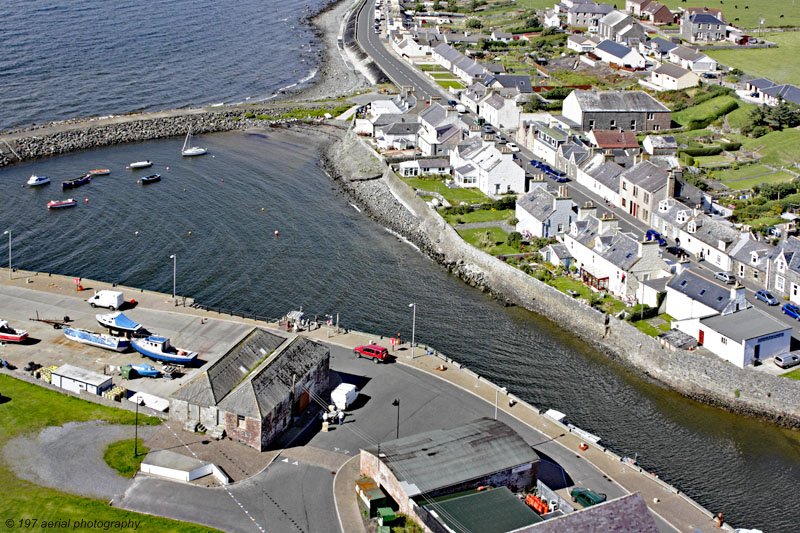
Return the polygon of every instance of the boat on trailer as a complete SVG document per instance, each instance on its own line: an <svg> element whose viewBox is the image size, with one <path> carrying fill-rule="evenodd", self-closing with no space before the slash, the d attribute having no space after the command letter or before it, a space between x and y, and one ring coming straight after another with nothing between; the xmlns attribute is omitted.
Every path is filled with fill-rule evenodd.
<svg viewBox="0 0 800 533"><path fill-rule="evenodd" d="M101 348L120 352L124 351L130 347L130 341L125 338L90 331L78 328L64 327L63 330L66 337L71 340L85 344Z"/></svg>
<svg viewBox="0 0 800 533"><path fill-rule="evenodd" d="M47 184L51 182L50 178L46 176L39 176L34 174L27 180L27 185L33 187Z"/></svg>
<svg viewBox="0 0 800 533"><path fill-rule="evenodd" d="M143 328L140 324L130 319L121 312L114 312L116 313L104 314L97 314L96 319L100 325L112 330L130 334L136 334Z"/></svg>
<svg viewBox="0 0 800 533"><path fill-rule="evenodd" d="M74 199L66 199L68 200L50 201L47 205L47 209L56 209L72 207L78 204Z"/></svg>
<svg viewBox="0 0 800 533"><path fill-rule="evenodd" d="M72 180L62 181L62 189L67 189L76 188L91 182L91 175L88 173L80 177Z"/></svg>
<svg viewBox="0 0 800 533"><path fill-rule="evenodd" d="M171 346L168 337L153 335L143 338L132 338L131 343L133 348L140 353L145 356L155 360L184 365L192 363L197 357L197 352L192 352Z"/></svg>
<svg viewBox="0 0 800 533"><path fill-rule="evenodd" d="M26 330L16 329L11 327L6 320L0 319L0 341L13 342L21 342L28 337L28 333Z"/></svg>

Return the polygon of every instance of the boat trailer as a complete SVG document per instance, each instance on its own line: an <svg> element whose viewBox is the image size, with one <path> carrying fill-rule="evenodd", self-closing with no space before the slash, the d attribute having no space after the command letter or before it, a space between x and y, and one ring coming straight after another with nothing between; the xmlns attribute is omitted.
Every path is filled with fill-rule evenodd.
<svg viewBox="0 0 800 533"><path fill-rule="evenodd" d="M40 318L36 310L36 318L29 318L29 320L34 321L43 322L52 325L54 329L60 329L68 324L71 320L69 316L65 316L60 320L55 320Z"/></svg>

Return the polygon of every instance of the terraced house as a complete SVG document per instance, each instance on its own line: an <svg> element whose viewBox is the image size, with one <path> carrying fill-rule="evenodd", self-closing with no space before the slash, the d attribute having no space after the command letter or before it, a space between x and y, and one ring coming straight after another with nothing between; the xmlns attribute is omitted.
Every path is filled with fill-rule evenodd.
<svg viewBox="0 0 800 533"><path fill-rule="evenodd" d="M578 129L587 130L597 129L604 130L616 129L636 131L656 131L669 129L671 122L671 113L669 109L643 91L615 91L575 90L564 100L562 111L564 117L578 125Z"/></svg>
<svg viewBox="0 0 800 533"><path fill-rule="evenodd" d="M614 9L610 4L599 4L592 2L586 2L575 5L568 10L568 24L573 27L578 27L587 28L590 32L597 31L598 21Z"/></svg>
<svg viewBox="0 0 800 533"><path fill-rule="evenodd" d="M651 216L661 200L673 197L675 193L676 176L672 173L666 171L649 161L642 161L620 175L620 197L621 207L631 215L648 225L652 222Z"/></svg>

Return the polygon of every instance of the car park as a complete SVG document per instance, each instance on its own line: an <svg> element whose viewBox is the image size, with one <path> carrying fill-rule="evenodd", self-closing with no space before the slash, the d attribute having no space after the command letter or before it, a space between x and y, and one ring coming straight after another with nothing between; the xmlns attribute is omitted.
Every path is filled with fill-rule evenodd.
<svg viewBox="0 0 800 533"><path fill-rule="evenodd" d="M756 299L764 302L771 306L778 305L777 299L769 292L765 290L757 290L755 294Z"/></svg>
<svg viewBox="0 0 800 533"><path fill-rule="evenodd" d="M354 348L354 354L356 358L368 358L372 359L374 363L386 362L388 355L387 349L381 346L373 344L367 345Z"/></svg>
<svg viewBox="0 0 800 533"><path fill-rule="evenodd" d="M775 356L773 360L776 365L782 368L789 368L796 365L800 364L800 357L797 355L789 353L786 353Z"/></svg>
<svg viewBox="0 0 800 533"><path fill-rule="evenodd" d="M657 241L660 246L666 246L667 242L662 237L659 232L652 229L648 229L645 235L645 241Z"/></svg>
<svg viewBox="0 0 800 533"><path fill-rule="evenodd" d="M787 303L782 306L782 312L791 318L800 320L800 308L796 305L791 303Z"/></svg>
<svg viewBox="0 0 800 533"><path fill-rule="evenodd" d="M606 494L596 492L586 488L575 487L571 490L570 494L573 502L581 503L584 507L588 507L594 505L605 502L607 498Z"/></svg>
<svg viewBox="0 0 800 533"><path fill-rule="evenodd" d="M725 272L715 272L714 275L715 279L725 282L727 284L732 284L735 282L735 278L732 274Z"/></svg>

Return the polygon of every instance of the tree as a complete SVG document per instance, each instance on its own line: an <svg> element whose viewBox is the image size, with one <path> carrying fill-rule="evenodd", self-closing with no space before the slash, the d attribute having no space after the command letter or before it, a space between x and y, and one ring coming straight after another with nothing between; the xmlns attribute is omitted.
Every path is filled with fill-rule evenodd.
<svg viewBox="0 0 800 533"><path fill-rule="evenodd" d="M467 20L465 26L468 28L475 29L479 29L483 27L482 23L479 19L473 18L472 18Z"/></svg>
<svg viewBox="0 0 800 533"><path fill-rule="evenodd" d="M543 36L547 36L556 34L558 32L558 28L554 27L548 27L543 30L541 34Z"/></svg>
<svg viewBox="0 0 800 533"><path fill-rule="evenodd" d="M522 235L518 232L514 231L507 235L506 244L517 250L519 250L522 240Z"/></svg>
<svg viewBox="0 0 800 533"><path fill-rule="evenodd" d="M436 0L433 5L432 8L436 11L441 11L443 7L441 3L440 4L438 0Z"/></svg>
<svg viewBox="0 0 800 533"><path fill-rule="evenodd" d="M425 7L422 3L417 3L414 7L414 11L417 12L425 11L426 8Z"/></svg>

